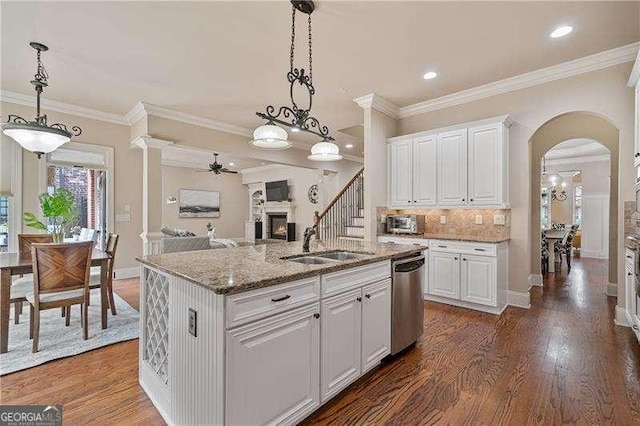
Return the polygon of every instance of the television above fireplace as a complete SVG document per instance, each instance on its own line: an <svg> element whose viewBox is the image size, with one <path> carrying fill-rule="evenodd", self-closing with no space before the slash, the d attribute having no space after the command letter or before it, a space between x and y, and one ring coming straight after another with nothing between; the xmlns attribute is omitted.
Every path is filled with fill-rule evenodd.
<svg viewBox="0 0 640 426"><path fill-rule="evenodd" d="M288 185L288 181L284 180L283 181L267 182L265 183L266 195L266 201L287 201L289 196Z"/></svg>

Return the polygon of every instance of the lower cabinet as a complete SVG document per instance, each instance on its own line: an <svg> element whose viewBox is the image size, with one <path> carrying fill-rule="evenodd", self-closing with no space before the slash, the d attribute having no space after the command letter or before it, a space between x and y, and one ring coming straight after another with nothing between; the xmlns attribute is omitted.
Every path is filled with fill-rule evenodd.
<svg viewBox="0 0 640 426"><path fill-rule="evenodd" d="M428 291L425 299L493 313L500 313L506 306L508 302L507 294L508 278L508 246L506 242L494 244L466 242L438 241L431 241L429 253L429 270Z"/></svg>
<svg viewBox="0 0 640 426"><path fill-rule="evenodd" d="M227 358L226 378L227 401L226 424L234 425L296 423L308 415L320 405L319 391L320 351L320 319L315 317L320 313L319 302L306 307L297 309L246 325L226 332Z"/></svg>
<svg viewBox="0 0 640 426"><path fill-rule="evenodd" d="M387 279L321 301L322 352L321 361L321 399L323 403L338 393L370 369L379 363L381 359L390 353L391 297L391 280Z"/></svg>

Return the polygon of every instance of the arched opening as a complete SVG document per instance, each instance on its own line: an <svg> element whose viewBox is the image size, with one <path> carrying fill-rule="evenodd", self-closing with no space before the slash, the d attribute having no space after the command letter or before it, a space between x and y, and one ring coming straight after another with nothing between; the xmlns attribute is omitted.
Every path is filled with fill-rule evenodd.
<svg viewBox="0 0 640 426"><path fill-rule="evenodd" d="M578 139L590 139L603 145L610 151L609 190L609 215L608 274L609 283L617 283L618 213L619 137L619 130L606 119L596 114L587 112L570 112L555 117L545 123L536 130L529 141L530 175L530 257L530 273L535 276L539 276L541 272L540 254L541 240L540 230L541 226L541 169L542 159L549 150L564 141Z"/></svg>

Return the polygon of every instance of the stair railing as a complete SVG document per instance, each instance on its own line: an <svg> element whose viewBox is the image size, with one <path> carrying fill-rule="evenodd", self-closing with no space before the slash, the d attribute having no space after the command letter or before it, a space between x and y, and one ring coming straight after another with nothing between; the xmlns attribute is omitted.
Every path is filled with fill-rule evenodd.
<svg viewBox="0 0 640 426"><path fill-rule="evenodd" d="M316 234L316 239L324 239L322 240L337 238L341 236L347 236L347 227L351 225L351 221L354 216L360 216L360 211L363 207L364 203L364 168L362 168L344 187L320 214L317 210L314 215L314 222L317 227Z"/></svg>

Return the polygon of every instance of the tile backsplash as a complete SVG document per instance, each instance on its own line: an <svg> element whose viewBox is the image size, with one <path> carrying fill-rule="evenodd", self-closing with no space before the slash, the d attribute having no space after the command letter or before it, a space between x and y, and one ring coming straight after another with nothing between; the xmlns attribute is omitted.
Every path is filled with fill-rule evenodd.
<svg viewBox="0 0 640 426"><path fill-rule="evenodd" d="M389 214L420 214L426 216L426 233L472 236L491 238L508 238L510 234L511 211L508 209L394 209L389 209L385 207L377 207L378 227L378 234L384 234L386 225L380 221ZM505 215L505 225L494 225L494 215ZM482 224L476 224L476 216L482 216ZM440 224L441 215L446 217L446 224Z"/></svg>
<svg viewBox="0 0 640 426"><path fill-rule="evenodd" d="M636 234L636 202L634 201L624 201L624 231L625 237Z"/></svg>

